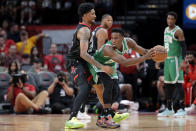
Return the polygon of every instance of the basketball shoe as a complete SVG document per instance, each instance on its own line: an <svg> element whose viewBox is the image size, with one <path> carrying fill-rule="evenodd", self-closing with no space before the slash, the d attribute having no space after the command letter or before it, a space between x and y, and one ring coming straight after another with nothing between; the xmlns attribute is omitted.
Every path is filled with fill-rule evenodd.
<svg viewBox="0 0 196 131"><path fill-rule="evenodd" d="M96 124L98 126L104 128L106 128L105 121L105 117L103 116L98 116L98 118Z"/></svg>
<svg viewBox="0 0 196 131"><path fill-rule="evenodd" d="M187 115L187 113L184 109L180 109L172 116L175 117L183 117Z"/></svg>
<svg viewBox="0 0 196 131"><path fill-rule="evenodd" d="M78 121L76 117L74 117L70 120L67 120L65 124L65 128L67 129L71 129L82 128L84 127L84 123L83 123L79 121Z"/></svg>
<svg viewBox="0 0 196 131"><path fill-rule="evenodd" d="M174 111L173 110L169 110L167 107L163 112L157 114L158 117L165 117L174 115Z"/></svg>
<svg viewBox="0 0 196 131"><path fill-rule="evenodd" d="M194 104L193 103L190 107L186 108L185 107L185 111L188 113L186 114L196 114L196 105Z"/></svg>
<svg viewBox="0 0 196 131"><path fill-rule="evenodd" d="M120 121L128 118L130 114L128 113L124 113L120 114L117 112L116 112L113 118L114 122L118 123Z"/></svg>
<svg viewBox="0 0 196 131"><path fill-rule="evenodd" d="M113 119L112 120L112 116L110 114L106 116L105 115L105 120L104 125L105 123L105 128L111 128L112 129L120 127L120 124L115 123Z"/></svg>

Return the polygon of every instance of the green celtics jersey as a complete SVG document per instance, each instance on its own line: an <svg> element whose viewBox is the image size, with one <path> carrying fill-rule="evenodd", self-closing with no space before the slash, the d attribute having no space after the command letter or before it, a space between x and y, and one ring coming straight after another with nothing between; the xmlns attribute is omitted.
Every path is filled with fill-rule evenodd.
<svg viewBox="0 0 196 131"><path fill-rule="evenodd" d="M166 28L164 34L164 47L166 48L168 52L168 56L179 56L177 57L181 56L181 46L179 42L175 37L174 35L177 30L181 28L178 26L177 25L174 29L170 30L169 31L169 27Z"/></svg>
<svg viewBox="0 0 196 131"><path fill-rule="evenodd" d="M93 56L94 59L103 65L107 65L112 67L115 71L116 69L116 62L111 59L110 57L106 56L104 56L102 52L103 52L103 48L106 46L112 46L112 42L110 41L109 41L106 43L98 50L96 52ZM98 77L97 73L100 72L104 72L95 66L91 64L89 64L89 68L95 82L96 84L98 81ZM129 49L126 41L126 39L125 37L122 43L123 47L122 46L122 51L120 51L116 49L116 51L117 53L122 55ZM113 79L118 79L118 77L116 71L111 75L109 76Z"/></svg>

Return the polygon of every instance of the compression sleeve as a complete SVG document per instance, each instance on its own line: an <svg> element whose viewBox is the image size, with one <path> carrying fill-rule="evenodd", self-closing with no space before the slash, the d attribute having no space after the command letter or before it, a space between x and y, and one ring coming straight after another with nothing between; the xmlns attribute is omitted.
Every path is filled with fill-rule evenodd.
<svg viewBox="0 0 196 131"><path fill-rule="evenodd" d="M187 49L185 41L179 41L182 48L182 57L184 60L186 53L186 49Z"/></svg>

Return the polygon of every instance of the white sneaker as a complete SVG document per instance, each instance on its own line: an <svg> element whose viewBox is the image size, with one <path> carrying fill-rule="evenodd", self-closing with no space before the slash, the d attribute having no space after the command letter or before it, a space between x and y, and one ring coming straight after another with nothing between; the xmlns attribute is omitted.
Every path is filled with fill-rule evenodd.
<svg viewBox="0 0 196 131"><path fill-rule="evenodd" d="M172 116L175 117L183 117L188 114L187 113L185 110L181 109L180 109Z"/></svg>
<svg viewBox="0 0 196 131"><path fill-rule="evenodd" d="M85 112L83 113L79 111L77 117L78 120L87 120L91 119L91 116L89 115Z"/></svg>
<svg viewBox="0 0 196 131"><path fill-rule="evenodd" d="M163 112L157 114L158 117L166 117L173 116L174 115L174 111L173 110L169 110L167 107Z"/></svg>
<svg viewBox="0 0 196 131"><path fill-rule="evenodd" d="M194 104L193 103L190 107L186 108L185 107L185 111L188 113L186 114L196 114L196 105Z"/></svg>
<svg viewBox="0 0 196 131"><path fill-rule="evenodd" d="M159 113L163 112L166 108L166 107L163 103L161 106L156 112Z"/></svg>
<svg viewBox="0 0 196 131"><path fill-rule="evenodd" d="M130 109L136 111L138 111L139 107L139 103L137 102L131 103L130 101Z"/></svg>

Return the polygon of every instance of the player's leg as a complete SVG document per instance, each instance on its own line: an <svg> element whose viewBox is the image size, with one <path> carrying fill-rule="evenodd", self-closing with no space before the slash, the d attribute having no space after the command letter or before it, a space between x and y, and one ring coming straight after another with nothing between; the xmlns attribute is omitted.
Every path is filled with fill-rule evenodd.
<svg viewBox="0 0 196 131"><path fill-rule="evenodd" d="M119 103L122 98L120 89L118 79L113 79L114 85L112 92L112 103L118 102ZM113 119L115 122L119 122L119 121L127 119L129 117L129 113L126 113L118 114L118 112L115 112L113 108L113 110L115 115L114 114Z"/></svg>
<svg viewBox="0 0 196 131"><path fill-rule="evenodd" d="M116 114L114 112L111 108L112 102L112 91L114 86L114 82L112 81L111 77L106 74L107 73L100 72L99 74L98 72L100 82L103 83L104 86L103 99L104 104L103 105L104 110L103 114L105 118L105 122L104 122L106 127L109 128L116 128L120 127L120 125L115 123L112 117Z"/></svg>
<svg viewBox="0 0 196 131"><path fill-rule="evenodd" d="M171 75L171 69L175 68L174 64L176 64L171 62L174 62L170 59L166 59L164 65L164 84L165 88L166 102L167 102L166 105L166 110L165 110L157 115L158 116L170 116L174 114L174 112L172 110L172 98L175 86L173 83L172 85L173 81Z"/></svg>
<svg viewBox="0 0 196 131"><path fill-rule="evenodd" d="M176 70L177 78L176 76L175 80L177 79L175 86L176 86L177 91L176 98L174 95L174 101L173 106L174 104L174 110L177 110L177 112L174 116L174 117L178 117L185 116L186 114L185 110L184 109L184 87L183 89L182 84L184 81L183 71L180 68L179 70L179 66L182 60L182 58L175 57L176 66Z"/></svg>
<svg viewBox="0 0 196 131"><path fill-rule="evenodd" d="M66 121L65 126L65 128L81 128L85 125L81 122L80 122L76 119L78 112L79 111L82 104L86 99L86 98L88 94L89 87L86 75L85 74L85 70L82 64L78 63L71 67L72 71L71 69L71 74L73 77L74 81L78 87L79 89L79 91L74 101L73 106L70 117L68 121Z"/></svg>

